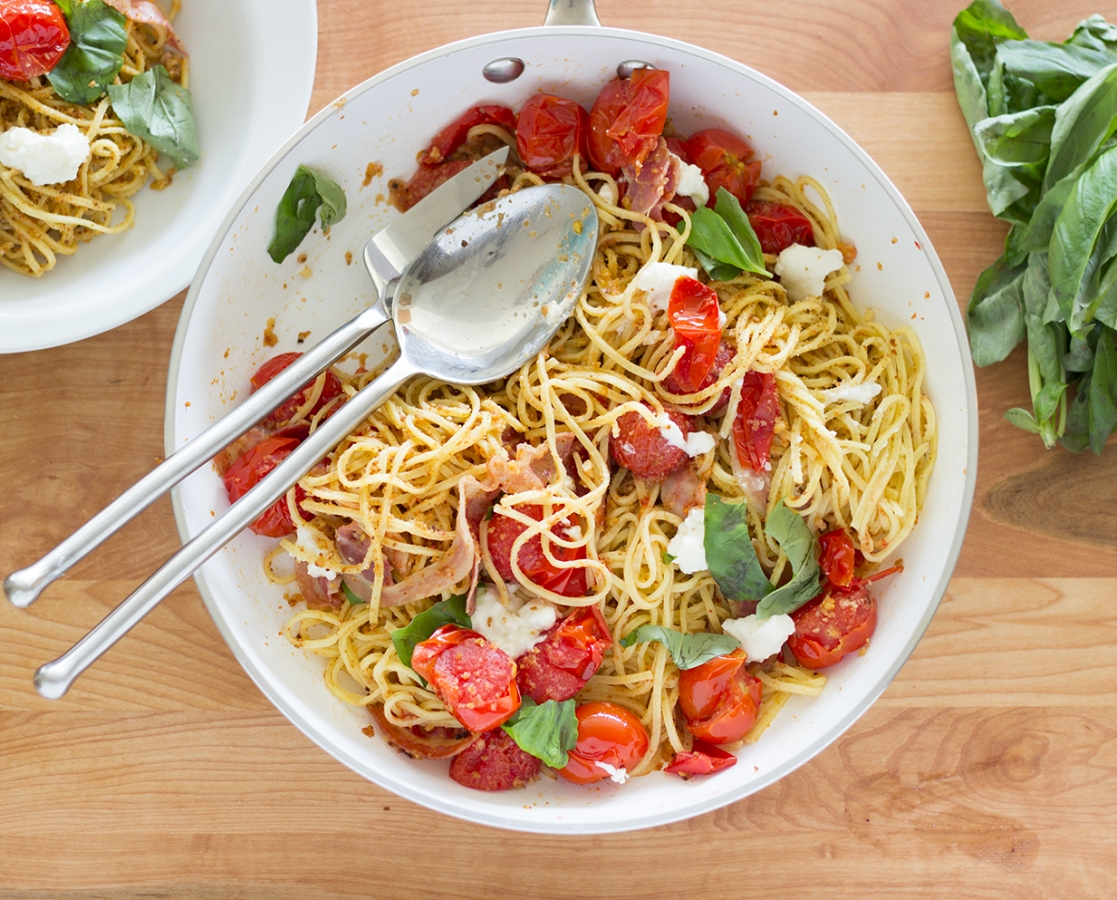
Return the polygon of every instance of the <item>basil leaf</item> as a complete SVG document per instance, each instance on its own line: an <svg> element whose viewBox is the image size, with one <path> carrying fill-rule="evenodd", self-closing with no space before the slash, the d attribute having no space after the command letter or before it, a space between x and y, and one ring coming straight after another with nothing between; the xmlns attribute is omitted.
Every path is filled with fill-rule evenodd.
<svg viewBox="0 0 1117 900"><path fill-rule="evenodd" d="M420 643L427 640L440 626L453 623L466 628L472 627L472 622L466 611L466 597L462 595L454 595L447 600L438 602L428 609L414 617L407 626L392 631L390 636L397 653L403 663L410 667L414 649Z"/></svg>
<svg viewBox="0 0 1117 900"><path fill-rule="evenodd" d="M341 589L349 604L354 606L363 603L360 599L349 587L342 579L341 585Z"/></svg>
<svg viewBox="0 0 1117 900"><path fill-rule="evenodd" d="M1090 439L1088 401L1093 373L1088 373L1078 383L1075 396L1068 408L1065 430L1060 439L1060 444L1066 449L1072 452L1080 452L1089 446Z"/></svg>
<svg viewBox="0 0 1117 900"><path fill-rule="evenodd" d="M763 266L763 252L753 229L737 198L723 187L718 190L715 208L702 207L691 214L691 233L687 242L712 280L728 280L743 271L749 271L767 277L772 277Z"/></svg>
<svg viewBox="0 0 1117 900"><path fill-rule="evenodd" d="M1095 353L1094 367L1087 391L1087 404L1089 431L1089 445L1095 454L1100 454L1107 439L1117 428L1117 332L1110 328L1102 327Z"/></svg>
<svg viewBox="0 0 1117 900"><path fill-rule="evenodd" d="M688 243L703 269L707 274L711 281L727 281L740 274L741 269L731 265L719 263L696 247Z"/></svg>
<svg viewBox="0 0 1117 900"><path fill-rule="evenodd" d="M179 170L186 168L196 161L200 156L189 91L172 80L163 66L159 65L137 76L126 84L111 85L107 88L114 111L129 132L141 138L161 153L165 154Z"/></svg>
<svg viewBox="0 0 1117 900"><path fill-rule="evenodd" d="M571 699L561 702L550 700L538 705L530 697L524 697L521 706L502 727L513 739L520 748L553 768L560 769L566 766L569 760L568 753L576 746L578 737L578 725L575 700Z"/></svg>
<svg viewBox="0 0 1117 900"><path fill-rule="evenodd" d="M719 187L714 210L726 223L742 249L749 264L743 269L767 277L772 277L765 268L762 248L749 219L737 198L724 187Z"/></svg>
<svg viewBox="0 0 1117 900"><path fill-rule="evenodd" d="M791 564L793 576L789 582L773 590L759 602L756 613L761 620L773 615L790 613L817 595L820 588L820 569L815 552L816 540L803 518L780 501L768 516L765 528L766 533L777 541Z"/></svg>
<svg viewBox="0 0 1117 900"><path fill-rule="evenodd" d="M1025 78L1044 94L1056 101L1066 100L1087 80L1099 71L1117 60L1117 52L1111 49L1028 40L1014 40L1001 43L998 48L998 56L1006 72Z"/></svg>
<svg viewBox="0 0 1117 900"><path fill-rule="evenodd" d="M980 275L976 283L966 311L969 339L975 365L984 366L1004 360L1025 336L1024 308L1021 290L1024 273L1024 267L1010 268L1003 256Z"/></svg>
<svg viewBox="0 0 1117 900"><path fill-rule="evenodd" d="M996 0L977 0L956 16L953 25L953 32L964 47L984 85L993 69L997 46L1004 41L1025 39L1029 36L1016 22L1013 16Z"/></svg>
<svg viewBox="0 0 1117 900"><path fill-rule="evenodd" d="M1049 190L1074 170L1087 163L1117 130L1117 62L1100 71L1086 82L1064 103L1059 105L1056 115L1055 125L1052 131L1050 160L1044 182L1044 190Z"/></svg>
<svg viewBox="0 0 1117 900"><path fill-rule="evenodd" d="M621 640L622 646L629 647L636 643L657 641L667 647L676 666L681 670L691 669L719 656L732 652L740 647L740 643L730 635L707 633L688 634L658 625L642 625Z"/></svg>
<svg viewBox="0 0 1117 900"><path fill-rule="evenodd" d="M300 164L277 207L275 236L267 250L274 262L280 263L296 249L312 228L317 212L323 232L327 232L331 225L343 219L347 210L346 197L341 187L326 176Z"/></svg>
<svg viewBox="0 0 1117 900"><path fill-rule="evenodd" d="M739 270L745 270L749 264L749 259L726 221L713 210L707 207L700 207L691 216L691 233L686 244L700 250L717 263L730 265Z"/></svg>
<svg viewBox="0 0 1117 900"><path fill-rule="evenodd" d="M1109 24L1100 14L1093 14L1079 24L1074 32L1066 43L1072 45L1092 48L1101 51L1117 51L1117 25Z"/></svg>
<svg viewBox="0 0 1117 900"><path fill-rule="evenodd" d="M772 590L772 586L757 556L750 537L747 521L747 505L743 503L728 503L715 493L707 493L704 514L704 547L708 570L727 599L736 601L755 600L763 597Z"/></svg>
<svg viewBox="0 0 1117 900"><path fill-rule="evenodd" d="M68 103L89 104L97 100L116 77L123 63L123 54L127 45L124 16L101 0L86 0L72 4L72 9L64 9L70 34L70 45L59 62L47 76L56 93Z"/></svg>
<svg viewBox="0 0 1117 900"><path fill-rule="evenodd" d="M1066 350L1066 329L1062 324L1045 321L1046 308L1051 288L1048 273L1046 254L1031 254L1022 281L1021 292L1023 296L1028 349L1029 383L1032 395L1035 418L1045 446L1053 447L1059 435L1059 427L1053 417L1061 406L1066 388L1063 360Z"/></svg>
<svg viewBox="0 0 1117 900"><path fill-rule="evenodd" d="M1011 424L1020 429L1038 435L1040 432L1040 427L1034 416L1030 411L1018 407L1009 409L1005 412L1004 417Z"/></svg>

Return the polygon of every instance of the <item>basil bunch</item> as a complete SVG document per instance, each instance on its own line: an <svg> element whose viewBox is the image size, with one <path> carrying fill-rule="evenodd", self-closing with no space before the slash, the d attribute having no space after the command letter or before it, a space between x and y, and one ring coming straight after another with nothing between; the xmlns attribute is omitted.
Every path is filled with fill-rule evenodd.
<svg viewBox="0 0 1117 900"><path fill-rule="evenodd" d="M1064 43L1033 41L998 0L977 0L955 18L951 46L956 94L983 165L983 179L991 212L1011 223L1003 255L978 278L966 311L974 363L982 366L1003 360L1021 340L1027 342L1032 409L1010 409L1005 416L1013 424L1039 435L1049 449L1057 442L1076 453L1088 446L1097 454L1117 427L1117 98L1117 27L1096 14L1083 21Z"/></svg>

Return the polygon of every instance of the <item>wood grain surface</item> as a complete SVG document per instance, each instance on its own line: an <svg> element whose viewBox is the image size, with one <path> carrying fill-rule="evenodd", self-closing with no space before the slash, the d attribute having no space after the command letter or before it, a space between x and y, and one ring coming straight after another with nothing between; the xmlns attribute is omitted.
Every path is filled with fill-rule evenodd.
<svg viewBox="0 0 1117 900"><path fill-rule="evenodd" d="M620 835L582 838L521 835L465 824L412 805L363 780L320 751L264 700L223 643L192 583L183 586L89 671L60 703L39 699L30 682L35 667L67 649L179 546L167 500L158 503L24 611L0 602L0 898L444 898L741 897L1112 898L1117 887L1117 444L1100 457L1049 451L1002 419L1004 409L1029 402L1024 357L1019 351L1003 364L976 373L980 403L980 465L975 506L956 575L921 645L882 698L835 744L779 784L722 810L672 826ZM932 239L963 305L978 273L998 255L1004 231L985 206L978 163L953 95L948 49L949 27L963 0L795 0L709 3L696 0L599 0L601 21L690 41L746 63L804 94L861 143L905 194ZM160 459L167 362L182 295L134 322L68 347L0 358L0 575L27 564L64 538ZM319 57L311 113L356 83L421 51L488 31L541 24L543 0L319 0ZM1033 37L1061 40L1092 11L1117 19L1117 7L1099 0L1009 0L1012 11Z"/></svg>

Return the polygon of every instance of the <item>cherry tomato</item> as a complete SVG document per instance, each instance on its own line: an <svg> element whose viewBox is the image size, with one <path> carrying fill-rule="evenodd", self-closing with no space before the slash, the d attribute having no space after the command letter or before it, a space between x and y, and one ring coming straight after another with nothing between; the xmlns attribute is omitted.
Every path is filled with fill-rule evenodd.
<svg viewBox="0 0 1117 900"><path fill-rule="evenodd" d="M577 608L551 629L541 641L517 659L517 682L522 693L538 703L548 700L563 701L574 697L601 665L605 651L613 643L610 631L599 609L595 606Z"/></svg>
<svg viewBox="0 0 1117 900"><path fill-rule="evenodd" d="M540 760L521 749L503 729L497 728L481 735L452 760L449 770L450 778L468 788L485 791L500 791L523 787L538 777L541 767Z"/></svg>
<svg viewBox="0 0 1117 900"><path fill-rule="evenodd" d="M575 101L548 94L537 94L527 100L521 108L516 129L517 150L523 162L528 169L546 178L560 179L572 173L574 153L580 154L580 170L584 172L588 165L587 140L589 121L587 112Z"/></svg>
<svg viewBox="0 0 1117 900"><path fill-rule="evenodd" d="M852 539L844 529L835 529L819 536L820 553L819 562L823 575L829 583L839 587L848 587L853 582L856 552Z"/></svg>
<svg viewBox="0 0 1117 900"><path fill-rule="evenodd" d="M291 453L300 442L292 438L273 436L254 446L233 462L222 476L230 503L234 502L249 491ZM269 537L281 537L294 533L296 529L285 496L279 499L255 520L249 527L254 533ZM307 495L302 486L296 486L296 503L300 503ZM300 508L300 512L308 520L313 516Z"/></svg>
<svg viewBox="0 0 1117 900"><path fill-rule="evenodd" d="M696 739L693 743L692 750L678 753L672 762L664 768L665 772L678 775L685 779L698 775L712 774L736 764L737 759L735 755L709 743Z"/></svg>
<svg viewBox="0 0 1117 900"><path fill-rule="evenodd" d="M855 585L852 589L831 588L790 614L795 623L795 632L788 640L788 646L802 666L812 669L821 669L837 663L845 656L862 648L872 635L877 624L877 611L875 602L868 589L861 585Z"/></svg>
<svg viewBox="0 0 1117 900"><path fill-rule="evenodd" d="M707 129L694 134L685 144L688 161L702 170L709 190L709 206L714 206L718 189L724 187L743 204L748 203L760 177L761 161L751 159L755 153L746 141L727 131L720 129Z"/></svg>
<svg viewBox="0 0 1117 900"><path fill-rule="evenodd" d="M372 717L388 742L412 758L439 759L455 756L475 741L479 736L465 729L454 729L442 727L427 728L420 726L400 726L388 721L382 704L374 704L369 707Z"/></svg>
<svg viewBox="0 0 1117 900"><path fill-rule="evenodd" d="M648 424L640 413L631 410L619 417L616 422L617 435L610 438L609 447L613 460L639 477L649 480L658 481L685 465L689 457L685 450L669 442L658 426ZM684 441L693 430L693 417L674 409L666 409L667 416L678 426Z"/></svg>
<svg viewBox="0 0 1117 900"><path fill-rule="evenodd" d="M505 652L474 631L451 624L440 626L427 640L416 645L412 658L412 668L427 680L455 718L471 731L482 732L497 728L511 717L522 703L515 679L515 664Z"/></svg>
<svg viewBox="0 0 1117 900"><path fill-rule="evenodd" d="M713 744L723 744L739 740L745 736L755 723L761 699L761 682L745 670L746 657L743 650L737 650L730 654L716 657L701 665L680 672L679 691L679 706L687 720L687 728L695 737Z"/></svg>
<svg viewBox="0 0 1117 900"><path fill-rule="evenodd" d="M646 157L655 149L665 125L669 99L669 74L665 70L639 69L628 79L616 79L606 84L596 99L589 116L589 154L591 162L600 171L615 175L626 165L633 165L638 171Z"/></svg>
<svg viewBox="0 0 1117 900"><path fill-rule="evenodd" d="M70 36L65 19L60 9L51 0L0 0L0 78L12 81L27 82L52 70L60 60L70 43Z"/></svg>
<svg viewBox="0 0 1117 900"><path fill-rule="evenodd" d="M615 704L604 702L591 702L580 705L576 710L578 722L578 737L576 746L569 754L568 765L556 772L563 778L576 784L588 784L609 778L612 773L596 764L602 763L615 769L631 770L641 761L648 749L649 737L640 720L628 710Z"/></svg>
<svg viewBox="0 0 1117 900"><path fill-rule="evenodd" d="M481 125L490 124L498 125L510 132L516 130L516 117L511 109L498 105L484 105L472 108L436 135L430 146L420 158L420 164L430 167L446 161L465 141L471 128Z"/></svg>
<svg viewBox="0 0 1117 900"><path fill-rule="evenodd" d="M401 212L406 212L443 183L469 166L471 161L467 159L457 159L433 165L420 165L414 175L405 183L394 181L390 183L393 203Z"/></svg>
<svg viewBox="0 0 1117 900"><path fill-rule="evenodd" d="M585 569L581 567L560 567L553 564L544 553L541 534L526 540L520 549L517 560L521 570L531 583L565 596L585 596L587 588ZM489 553L500 576L507 581L515 581L511 561L513 542L529 527L502 513L497 509L487 525L487 540ZM569 548L550 542L551 555L556 561L567 562L586 559L585 547ZM545 516L541 505L519 505L516 510L539 522ZM566 527L575 524L571 518L566 525L559 524L553 528L558 537L566 538Z"/></svg>
<svg viewBox="0 0 1117 900"><path fill-rule="evenodd" d="M792 206L762 201L754 201L747 204L745 211L756 234L764 253L778 254L791 245L796 243L806 246L815 246L813 224L801 212Z"/></svg>
<svg viewBox="0 0 1117 900"><path fill-rule="evenodd" d="M769 457L776 423L780 415L780 406L774 374L751 371L744 376L740 400L733 426L734 440L739 462L746 468L759 472L766 471L769 466Z"/></svg>
<svg viewBox="0 0 1117 900"><path fill-rule="evenodd" d="M671 293L668 308L669 319L675 334L675 347L684 346L687 350L674 369L675 381L685 394L697 391L712 369L721 343L722 329L720 307L716 291L693 278L683 276L677 279Z"/></svg>
<svg viewBox="0 0 1117 900"><path fill-rule="evenodd" d="M723 340L719 345L710 370L700 384L691 393L700 391L710 386L720 377L723 370L732 360L735 355L735 347ZM732 388L726 387L714 404L704 415L713 416L721 412L728 404L731 397ZM672 394L683 394L689 392L683 390L676 377L677 368L672 373L665 377L662 383L664 390Z"/></svg>
<svg viewBox="0 0 1117 900"><path fill-rule="evenodd" d="M302 355L299 351L280 354L265 361L250 379L252 393L259 389ZM277 429L286 424L306 401L310 385L285 401L260 423L266 428ZM341 394L343 390L341 382L331 370L327 369L325 375L325 381L319 398L309 412L308 417L318 412L331 400Z"/></svg>

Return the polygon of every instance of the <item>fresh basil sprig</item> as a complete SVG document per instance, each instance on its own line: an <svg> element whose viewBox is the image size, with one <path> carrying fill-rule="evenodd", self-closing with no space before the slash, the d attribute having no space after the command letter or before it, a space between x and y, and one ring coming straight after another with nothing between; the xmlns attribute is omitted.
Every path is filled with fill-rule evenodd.
<svg viewBox="0 0 1117 900"><path fill-rule="evenodd" d="M550 700L538 705L529 697L524 697L521 706L502 727L524 751L538 758L551 767L560 769L566 766L569 760L568 753L577 745L578 731L575 700L571 699L562 702Z"/></svg>
<svg viewBox="0 0 1117 900"><path fill-rule="evenodd" d="M662 626L649 624L641 626L622 639L622 646L629 647L636 643L657 641L667 647L677 668L684 671L698 666L716 657L732 652L740 647L740 643L730 635L707 633L685 633Z"/></svg>
<svg viewBox="0 0 1117 900"><path fill-rule="evenodd" d="M820 570L814 550L816 542L804 520L781 501L770 513L765 524L765 533L776 540L787 557L792 569L792 580L779 587L773 586L764 572L749 537L745 504L729 504L714 493L706 497L704 544L709 571L726 597L735 601L759 600L756 615L763 620L773 615L790 613L817 595L820 587Z"/></svg>
<svg viewBox="0 0 1117 900"><path fill-rule="evenodd" d="M762 248L749 220L736 197L722 187L718 190L714 210L704 206L691 214L691 233L687 242L712 280L727 280L746 270L770 278L764 265Z"/></svg>
<svg viewBox="0 0 1117 900"><path fill-rule="evenodd" d="M451 623L467 628L472 628L471 618L466 611L466 597L462 595L453 595L448 600L436 602L432 607L415 616L407 626L392 631L390 636L397 654L403 663L410 668L415 646L428 639L440 626Z"/></svg>
<svg viewBox="0 0 1117 900"><path fill-rule="evenodd" d="M164 67L159 65L137 76L125 84L107 86L107 90L115 113L130 133L139 137L170 159L178 170L184 169L196 161L200 155L189 91L172 80Z"/></svg>
<svg viewBox="0 0 1117 900"><path fill-rule="evenodd" d="M84 0L80 2L67 3L60 7L66 17L70 35L70 45L58 63L47 76L56 93L67 102L85 105L96 101L117 76L123 64L123 54L127 45L124 16L101 0Z"/></svg>
<svg viewBox="0 0 1117 900"><path fill-rule="evenodd" d="M317 213L323 232L328 231L331 225L343 219L347 210L347 202L343 189L328 177L301 164L297 169L277 208L275 235L267 251L275 263L280 263L295 250L312 228Z"/></svg>

